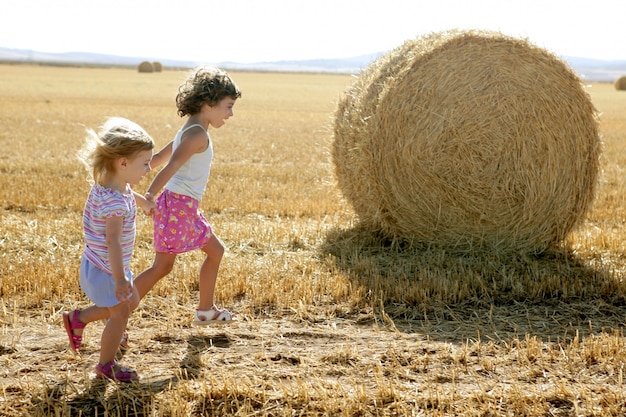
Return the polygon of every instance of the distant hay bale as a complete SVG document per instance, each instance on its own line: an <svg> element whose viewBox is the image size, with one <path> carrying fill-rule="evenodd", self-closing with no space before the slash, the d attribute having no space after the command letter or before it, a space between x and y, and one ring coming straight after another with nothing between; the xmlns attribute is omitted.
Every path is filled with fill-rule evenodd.
<svg viewBox="0 0 626 417"><path fill-rule="evenodd" d="M596 111L579 78L563 61L526 41L494 32L456 30L432 34L407 42L383 56L364 70L342 96L335 113L332 156L339 188L358 216L362 226L394 238L443 247L461 252L490 251L540 253L564 239L573 228L581 222L594 197L601 148Z"/></svg>
<svg viewBox="0 0 626 417"><path fill-rule="evenodd" d="M154 71L155 72L162 72L163 67L161 63L157 61L156 61L152 63Z"/></svg>
<svg viewBox="0 0 626 417"><path fill-rule="evenodd" d="M138 67L138 71L141 73L150 73L154 72L154 67L152 63L147 61L143 61L145 62L141 62Z"/></svg>
<svg viewBox="0 0 626 417"><path fill-rule="evenodd" d="M622 76L616 80L614 85L616 90L621 91L626 90L626 76Z"/></svg>

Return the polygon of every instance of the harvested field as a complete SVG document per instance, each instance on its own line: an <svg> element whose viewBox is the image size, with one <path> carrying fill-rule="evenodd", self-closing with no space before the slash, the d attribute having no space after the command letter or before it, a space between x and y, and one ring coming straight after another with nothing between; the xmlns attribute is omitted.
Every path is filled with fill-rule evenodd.
<svg viewBox="0 0 626 417"><path fill-rule="evenodd" d="M626 360L626 208L624 178L626 163L626 97L609 84L594 84L586 87L600 114L603 156L595 200L581 226L571 233L561 247L536 257L459 256L437 249L406 247L356 227L356 218L336 186L330 156L332 116L341 93L353 80L347 75L231 73L244 94L235 107L235 117L212 134L215 150L214 169L201 207L228 250L218 277L217 303L238 313L241 321L228 327L195 328L190 325L197 294L198 253L180 256L173 272L156 286L130 318L131 347L122 360L137 369L142 379L132 384L104 383L93 378L102 323L89 325L81 355L71 354L62 324L62 311L89 305L78 285L78 267L82 244L81 214L88 187L84 170L73 154L80 148L86 127L96 127L108 116L124 116L143 126L162 146L182 123L175 111L174 94L184 72L167 70L147 76L134 69L100 69L0 65L0 77L11 82L0 85L0 298L0 416L503 416L620 416L626 414L624 375ZM151 219L138 215L138 241L133 267L137 273L152 264ZM147 187L150 176L137 189Z"/></svg>

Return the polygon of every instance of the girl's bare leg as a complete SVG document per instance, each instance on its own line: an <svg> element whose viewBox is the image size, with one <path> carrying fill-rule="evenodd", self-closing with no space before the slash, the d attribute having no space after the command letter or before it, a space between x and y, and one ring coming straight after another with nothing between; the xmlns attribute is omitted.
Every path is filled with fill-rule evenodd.
<svg viewBox="0 0 626 417"><path fill-rule="evenodd" d="M176 258L176 254L170 254L161 252L157 252L152 266L141 273L134 279L134 285L138 291L141 300L153 287L159 280L169 274L173 268L174 262Z"/></svg>
<svg viewBox="0 0 626 417"><path fill-rule="evenodd" d="M131 311L135 309L139 303L139 295L135 289L133 296L129 302L121 303L115 306L108 308L110 316L106 324L101 337L101 346L99 364L103 365L115 360L115 356L119 347L119 342L122 337L123 333L126 328Z"/></svg>
<svg viewBox="0 0 626 417"><path fill-rule="evenodd" d="M110 316L109 308L92 305L92 306L86 308L78 311L78 320L86 325L87 324L99 320L107 320ZM72 328L72 333L78 336L82 336L85 328ZM76 313L74 310L69 313L70 320L73 320Z"/></svg>
<svg viewBox="0 0 626 417"><path fill-rule="evenodd" d="M198 310L208 310L212 308L214 304L214 296L218 272L224 252L224 247L217 237L213 235L207 244L201 249L207 255L200 269L199 278L199 293L200 291Z"/></svg>

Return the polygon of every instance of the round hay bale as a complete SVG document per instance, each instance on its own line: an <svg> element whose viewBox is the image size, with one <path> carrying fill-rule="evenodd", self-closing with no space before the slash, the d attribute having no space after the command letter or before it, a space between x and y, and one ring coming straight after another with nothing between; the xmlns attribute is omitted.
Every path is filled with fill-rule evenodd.
<svg viewBox="0 0 626 417"><path fill-rule="evenodd" d="M626 76L622 76L616 80L614 84L616 90L621 91L626 90Z"/></svg>
<svg viewBox="0 0 626 417"><path fill-rule="evenodd" d="M576 74L561 60L525 40L513 38L495 32L455 30L431 34L405 43L380 58L363 71L341 97L335 114L332 156L339 188L358 216L362 226L392 238L443 247L459 252L489 251L539 253L563 239L582 219L593 199L601 150L596 111Z"/></svg>
<svg viewBox="0 0 626 417"><path fill-rule="evenodd" d="M140 63L138 67L138 72L141 73L150 73L154 72L154 67L152 63L147 61L144 61Z"/></svg>
<svg viewBox="0 0 626 417"><path fill-rule="evenodd" d="M152 63L153 65L154 72L162 72L163 67L161 63L157 61L156 61Z"/></svg>

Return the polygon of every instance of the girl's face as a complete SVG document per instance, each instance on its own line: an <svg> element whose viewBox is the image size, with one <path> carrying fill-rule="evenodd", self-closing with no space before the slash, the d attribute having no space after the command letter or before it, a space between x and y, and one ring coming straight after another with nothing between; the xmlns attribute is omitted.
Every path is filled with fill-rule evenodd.
<svg viewBox="0 0 626 417"><path fill-rule="evenodd" d="M138 152L134 157L122 162L123 173L126 183L133 185L137 184L143 177L147 173L151 170L150 163L153 154L153 150L146 150Z"/></svg>
<svg viewBox="0 0 626 417"><path fill-rule="evenodd" d="M209 112L208 116L210 125L215 128L218 128L224 125L227 119L234 115L233 108L236 100L230 97L224 97L217 105L213 106L208 106L208 110Z"/></svg>

